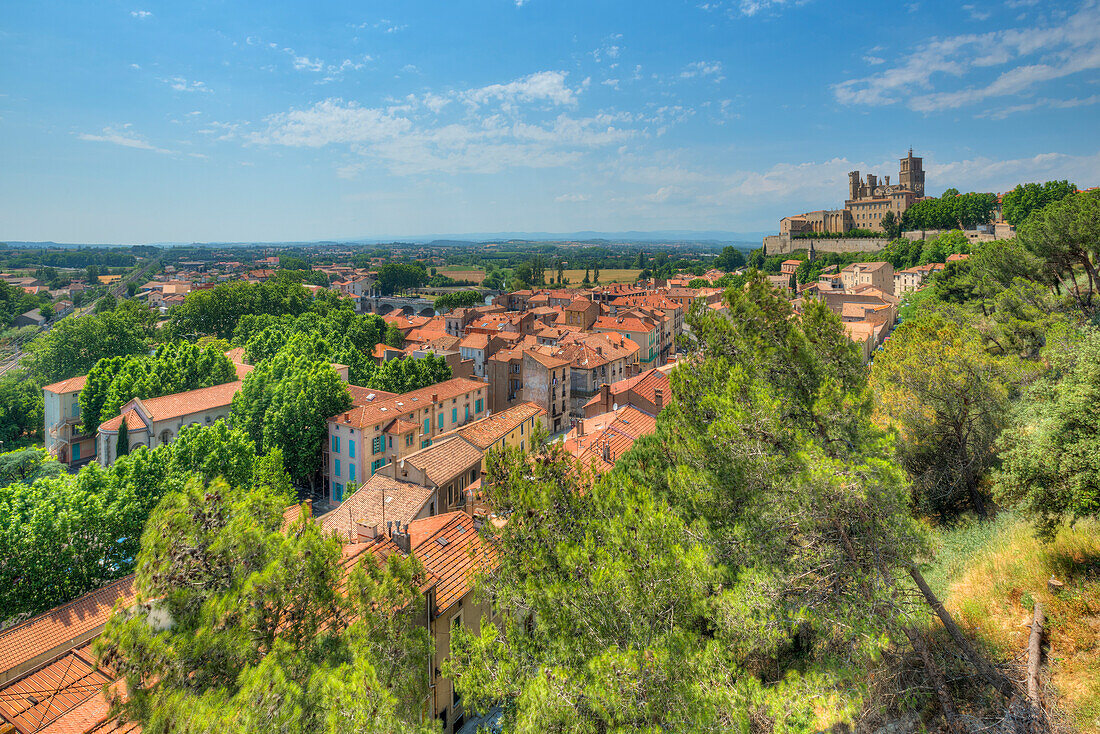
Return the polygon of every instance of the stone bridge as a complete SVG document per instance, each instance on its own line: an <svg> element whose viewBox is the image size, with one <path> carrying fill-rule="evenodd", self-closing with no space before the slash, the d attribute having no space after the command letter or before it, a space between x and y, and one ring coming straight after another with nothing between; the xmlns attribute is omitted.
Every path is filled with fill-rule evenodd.
<svg viewBox="0 0 1100 734"><path fill-rule="evenodd" d="M427 299L414 297L394 297L364 295L359 297L359 313L374 313L380 315L386 315L392 313L401 313L405 315L414 315L431 317L437 314L432 301Z"/></svg>

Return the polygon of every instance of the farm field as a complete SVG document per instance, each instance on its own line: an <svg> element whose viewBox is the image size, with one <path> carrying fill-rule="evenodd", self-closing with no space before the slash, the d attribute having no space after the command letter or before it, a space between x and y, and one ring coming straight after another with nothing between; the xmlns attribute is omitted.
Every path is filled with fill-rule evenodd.
<svg viewBox="0 0 1100 734"><path fill-rule="evenodd" d="M475 268L469 268L449 267L445 266L436 269L440 275L444 275L458 281L468 281L474 284L479 284L485 279L486 275L484 270Z"/></svg>
<svg viewBox="0 0 1100 734"><path fill-rule="evenodd" d="M634 283L641 272L641 269L600 269L600 284L619 283ZM582 269L566 269L563 275L568 279L570 287L579 287L583 281L586 271ZM548 269L547 277L556 277L556 273L551 273Z"/></svg>

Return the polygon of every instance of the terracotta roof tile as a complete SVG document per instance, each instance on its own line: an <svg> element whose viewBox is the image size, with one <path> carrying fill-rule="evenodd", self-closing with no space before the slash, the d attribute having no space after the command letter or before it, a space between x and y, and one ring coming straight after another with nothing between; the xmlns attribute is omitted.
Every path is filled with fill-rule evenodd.
<svg viewBox="0 0 1100 734"><path fill-rule="evenodd" d="M472 517L462 512L454 512L410 523L410 534L421 541L412 540L413 551L429 572L437 578L436 591L436 617L444 613L471 590L474 575L479 572L491 570L497 564L495 548L487 541L481 538L474 526ZM425 534L429 528L434 531Z"/></svg>
<svg viewBox="0 0 1100 734"><path fill-rule="evenodd" d="M431 400L433 393L441 401L482 390L487 394L487 383L461 378L454 378L412 392L396 395L379 391L368 391L388 397L377 397L372 402L354 403L352 408L336 416L330 417L329 421L362 429L389 419L400 417L413 411L420 410L432 404ZM362 395L365 388L355 388L353 395L354 402L356 394ZM348 415L348 421L344 420L344 415Z"/></svg>
<svg viewBox="0 0 1100 734"><path fill-rule="evenodd" d="M337 507L316 520L325 532L334 532L346 539L352 538L357 532L358 524L375 525L384 531L386 521L398 521L408 524L418 515L434 494L434 490L416 484L395 479L382 474L375 474L361 487L348 497Z"/></svg>
<svg viewBox="0 0 1100 734"><path fill-rule="evenodd" d="M76 392L82 390L87 379L87 375L74 377L47 385L42 388L45 391L57 394L62 394Z"/></svg>
<svg viewBox="0 0 1100 734"><path fill-rule="evenodd" d="M404 461L423 472L431 482L439 486L482 460L482 453L473 444L459 437L455 437L420 450L406 457Z"/></svg>
<svg viewBox="0 0 1100 734"><path fill-rule="evenodd" d="M68 645L73 640L92 633L105 624L115 603L120 600L127 604L134 598L133 575L128 575L81 597L0 632L0 671L7 671L27 663L35 658Z"/></svg>
<svg viewBox="0 0 1100 734"><path fill-rule="evenodd" d="M539 415L545 415L546 411L534 403L526 402L511 407L482 419L473 422L454 431L461 437L483 451L487 450L496 443L501 440L526 420Z"/></svg>
<svg viewBox="0 0 1100 734"><path fill-rule="evenodd" d="M240 380L223 384L155 398L143 399L139 402L151 419L158 421L181 417L195 413L229 406L235 393L240 389L242 383ZM99 431L115 431L121 423L121 417L117 417L100 425ZM128 419L128 428L132 427Z"/></svg>

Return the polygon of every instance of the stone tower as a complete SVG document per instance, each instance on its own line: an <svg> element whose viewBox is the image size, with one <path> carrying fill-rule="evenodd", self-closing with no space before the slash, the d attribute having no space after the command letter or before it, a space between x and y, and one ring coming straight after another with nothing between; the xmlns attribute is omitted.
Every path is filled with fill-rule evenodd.
<svg viewBox="0 0 1100 734"><path fill-rule="evenodd" d="M924 197L925 174L922 164L923 159L919 157L914 157L911 147L907 157L900 160L899 184L913 192L918 197Z"/></svg>
<svg viewBox="0 0 1100 734"><path fill-rule="evenodd" d="M855 200L859 198L861 184L860 173L858 170L849 172L849 200Z"/></svg>

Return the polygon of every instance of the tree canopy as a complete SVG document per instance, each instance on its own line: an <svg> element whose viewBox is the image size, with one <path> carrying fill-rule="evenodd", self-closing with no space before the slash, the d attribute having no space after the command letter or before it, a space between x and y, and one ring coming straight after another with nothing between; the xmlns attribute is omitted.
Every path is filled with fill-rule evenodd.
<svg viewBox="0 0 1100 734"><path fill-rule="evenodd" d="M1016 186L1014 190L1002 195L1002 210L1005 220L1010 224L1016 226L1023 224L1031 213L1077 192L1077 187L1066 180L1059 181L1048 181L1042 184L1034 183L1020 184Z"/></svg>
<svg viewBox="0 0 1100 734"><path fill-rule="evenodd" d="M419 589L427 573L415 559L392 555L380 562L369 552L349 570L342 562L341 541L325 535L306 513L285 533L281 530L283 503L264 490L231 487L222 479L206 485L196 478L186 488L167 497L147 524L137 565L137 603L130 612L113 616L96 646L100 659L127 681L127 700L116 702L130 719L140 721L144 731L245 732L325 731L333 734L369 731L432 732L434 721L423 718L432 643L423 623L424 598ZM159 620L172 619L167 629Z"/></svg>
<svg viewBox="0 0 1100 734"><path fill-rule="evenodd" d="M997 474L997 494L1002 501L1016 505L1033 518L1044 536L1052 538L1061 520L1100 516L1100 331L1093 327L1080 332L1065 329L1047 350L1051 371L1030 388L1016 409L1012 426L1001 438L1002 468Z"/></svg>
<svg viewBox="0 0 1100 734"><path fill-rule="evenodd" d="M152 398L230 382L236 380L236 368L218 345L203 347L185 342L163 344L150 356L113 357L100 360L88 374L88 378L80 394L81 417L87 427L93 431L102 421L118 415L121 407L134 398Z"/></svg>

